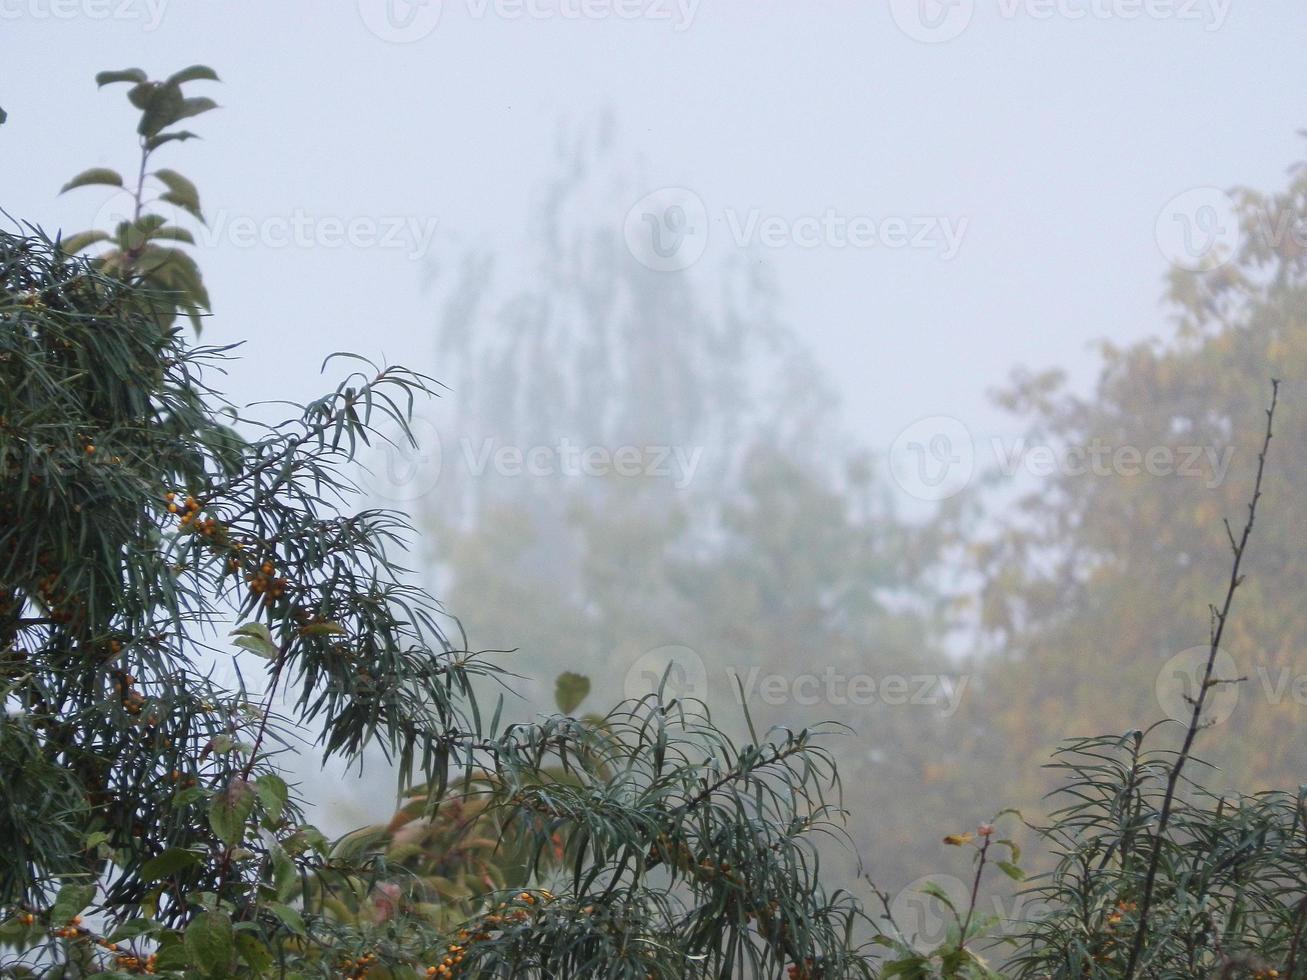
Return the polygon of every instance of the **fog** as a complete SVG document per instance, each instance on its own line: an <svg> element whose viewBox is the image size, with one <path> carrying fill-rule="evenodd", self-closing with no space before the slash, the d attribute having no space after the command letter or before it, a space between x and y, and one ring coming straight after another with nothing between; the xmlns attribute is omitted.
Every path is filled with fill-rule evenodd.
<svg viewBox="0 0 1307 980"><path fill-rule="evenodd" d="M138 66L157 78L194 62L214 66L223 81L204 89L221 103L167 159L199 186L207 221L194 252L214 302L204 341L244 344L222 387L235 400L310 399L337 381L326 355L342 349L420 369L449 388L417 411L418 448L375 449L361 478L372 502L405 509L420 530L408 562L462 624L471 649L510 649L509 713L553 711L553 677L568 669L593 680L583 711L599 712L666 679L740 728L742 700L767 724L846 723L855 733L838 739L858 860L879 880L898 887L938 857L938 837L1038 797L1031 784L987 777L1004 751L1037 765L1057 738L1120 726L1113 704L1168 711L1157 665L1204 639L1206 592L1180 590L1174 617L1195 627L1165 632L1142 613L1095 649L1067 650L1067 673L1034 653L1067 638L1024 633L1042 592L1013 623L987 604L1013 581L994 571L995 545L1026 493L1052 500L1075 478L1182 489L1212 535L1174 566L1222 568L1220 516L1238 513L1260 419L1245 412L1225 440L1140 435L1128 411L1058 428L1033 397L1000 404L1017 371L1064 370L1069 391L1095 403L1105 340L1118 349L1175 333L1168 275L1207 269L1241 246L1233 186L1279 191L1303 147L1307 7L1226 0L896 0L858 5L690 0L367 0L336 4L136 0L0 0L1 208L49 230L79 231L113 215L115 203L96 188L58 191L86 166L131 166L134 114L116 88L95 89L97 70ZM391 813L391 775L371 759L362 783L302 766L322 824L336 833ZM1153 534L1172 557L1194 539L1133 503L1119 510L1120 545L1096 539L1097 552L1117 558ZM1251 700L1284 709L1280 723L1301 728L1303 709L1275 672L1303 638L1282 622ZM1278 373L1300 395L1302 346L1230 355L1254 380ZM1123 695L1106 650L1137 641L1154 657L1137 697ZM1231 391L1196 380L1184 395L1195 406L1236 413ZM1298 780L1287 756L1233 780ZM1102 664L1097 701L1057 686ZM1025 658L1039 666L985 675L981 665Z"/></svg>

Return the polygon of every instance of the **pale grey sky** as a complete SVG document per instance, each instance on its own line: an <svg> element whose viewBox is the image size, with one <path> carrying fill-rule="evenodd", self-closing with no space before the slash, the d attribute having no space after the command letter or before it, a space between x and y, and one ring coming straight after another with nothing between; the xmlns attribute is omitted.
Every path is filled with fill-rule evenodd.
<svg viewBox="0 0 1307 980"><path fill-rule="evenodd" d="M0 104L7 109L0 204L15 215L79 231L104 201L94 189L56 197L61 182L87 165L131 165L134 116L118 87L95 92L95 71L137 65L158 76L197 61L215 66L224 83L207 88L225 107L196 121L205 139L170 149L166 162L196 179L215 227L200 255L217 313L205 339L249 341L231 387L238 395L313 394L320 355L338 347L385 354L439 373L430 349L435 299L422 289L426 254L462 243L512 250L521 243L533 193L554 166L552 142L560 122L584 122L605 106L615 110L623 152L642 161L650 191L668 184L693 190L709 218L707 252L691 276L745 243L776 267L791 322L812 346L843 397L848 428L879 449L920 416L952 415L978 434L1007 430L985 396L1017 362L1091 370L1086 343L1101 336L1123 341L1166 329L1158 301L1166 261L1154 229L1168 200L1194 186L1277 186L1286 165L1300 156L1307 8L1295 0L1022 0L803 4L736 0L450 0L267 4L205 0L0 0ZM363 220L354 247L335 242L331 221ZM299 244L278 233L299 218L310 223ZM908 245L894 237L893 218L904 220Z"/></svg>

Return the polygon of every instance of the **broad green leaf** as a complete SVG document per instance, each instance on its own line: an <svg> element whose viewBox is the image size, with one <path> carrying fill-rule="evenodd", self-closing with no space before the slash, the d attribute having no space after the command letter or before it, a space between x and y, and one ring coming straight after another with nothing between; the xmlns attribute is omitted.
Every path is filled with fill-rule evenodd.
<svg viewBox="0 0 1307 980"><path fill-rule="evenodd" d="M571 672L565 672L557 676L555 690L555 703L562 714L569 715L582 703L589 693L591 688L591 680L586 676Z"/></svg>
<svg viewBox="0 0 1307 980"><path fill-rule="evenodd" d="M201 856L192 851L179 848L172 848L165 851L146 862L142 867L139 875L142 881L149 883L167 877L184 868L192 866L201 860Z"/></svg>
<svg viewBox="0 0 1307 980"><path fill-rule="evenodd" d="M235 642L237 646L251 651L268 659L275 659L279 653L279 648L273 640L269 627L265 624L257 622L251 622L243 625L232 631L230 635L237 637Z"/></svg>
<svg viewBox="0 0 1307 980"><path fill-rule="evenodd" d="M79 254L92 244L112 240L110 235L102 231L86 231L60 239L60 246L67 255Z"/></svg>
<svg viewBox="0 0 1307 980"><path fill-rule="evenodd" d="M126 82L145 83L148 77L144 71L138 68L128 68L130 69L103 71L96 74L95 79L98 87L119 82Z"/></svg>
<svg viewBox="0 0 1307 980"><path fill-rule="evenodd" d="M284 902L293 896L299 883L299 878L296 865L281 847L276 847L272 849L273 869L273 879L276 893L278 900Z"/></svg>
<svg viewBox="0 0 1307 980"><path fill-rule="evenodd" d="M167 78L166 83L178 85L185 82L199 80L220 81L219 77L213 69L207 66L198 64L190 66L175 73Z"/></svg>
<svg viewBox="0 0 1307 980"><path fill-rule="evenodd" d="M339 624L334 622L319 622L310 624L301 628L300 633L305 636L343 635L347 635L347 631Z"/></svg>
<svg viewBox="0 0 1307 980"><path fill-rule="evenodd" d="M151 919L145 918L135 918L127 921L118 926L109 937L110 941L120 942L153 932L159 928L159 923Z"/></svg>
<svg viewBox="0 0 1307 980"><path fill-rule="evenodd" d="M51 920L58 924L64 923L83 912L94 899L96 888L94 884L76 884L68 883L61 887L50 912Z"/></svg>
<svg viewBox="0 0 1307 980"><path fill-rule="evenodd" d="M164 168L154 172L153 176L160 180L168 189L168 193L162 195L161 199L184 209L189 213L202 220L198 190L190 180L174 170Z"/></svg>
<svg viewBox="0 0 1307 980"><path fill-rule="evenodd" d="M1007 861L998 861L997 865L1008 877L1018 881L1024 880L1026 874L1016 865Z"/></svg>
<svg viewBox="0 0 1307 980"><path fill-rule="evenodd" d="M935 882L927 882L921 887L921 891L926 894L936 898L942 902L951 910L955 910L954 903L945 891L942 886Z"/></svg>
<svg viewBox="0 0 1307 980"><path fill-rule="evenodd" d="M204 974L211 977L222 977L230 975L234 951L234 934L231 921L226 915L215 911L207 911L196 917L187 927L184 936L184 945L192 966L196 967Z"/></svg>
<svg viewBox="0 0 1307 980"><path fill-rule="evenodd" d="M186 229L173 226L165 226L150 234L150 240L168 240L181 242L192 245L196 244L194 237L191 232Z"/></svg>
<svg viewBox="0 0 1307 980"><path fill-rule="evenodd" d="M60 193L63 193L78 187L93 185L101 185L119 187L123 187L123 177L112 169L96 167L88 169L78 174L62 187Z"/></svg>
<svg viewBox="0 0 1307 980"><path fill-rule="evenodd" d="M235 947L242 961L249 969L249 975L258 976L267 975L274 961L272 952L262 940L248 931L243 931L236 934L235 939Z"/></svg>
<svg viewBox="0 0 1307 980"><path fill-rule="evenodd" d="M235 776L223 790L216 794L211 801L209 812L209 822L216 835L229 846L234 846L241 841L245 833L246 823L252 812L255 799L255 791L247 780Z"/></svg>
<svg viewBox="0 0 1307 980"><path fill-rule="evenodd" d="M150 150L156 149L160 146L172 141L184 141L190 139L196 139L200 138L196 133L183 130L169 133L160 133L146 140L146 148Z"/></svg>
<svg viewBox="0 0 1307 980"><path fill-rule="evenodd" d="M274 822L279 821L289 800L289 792L287 784L279 775L269 773L256 778L255 787L258 797L269 817Z"/></svg>
<svg viewBox="0 0 1307 980"><path fill-rule="evenodd" d="M283 923L297 935L304 935L306 931L304 922L300 912L291 906L281 903L272 903L269 908Z"/></svg>
<svg viewBox="0 0 1307 980"><path fill-rule="evenodd" d="M146 87L139 86L132 90L131 97L134 103L140 100L144 102L142 116L137 128L139 134L145 137L152 137L179 120L184 109L185 100L178 85L151 83Z"/></svg>
<svg viewBox="0 0 1307 980"><path fill-rule="evenodd" d="M135 85L128 93L129 100L136 108L144 110L148 107L154 92L160 88L160 83L142 80L139 84Z"/></svg>

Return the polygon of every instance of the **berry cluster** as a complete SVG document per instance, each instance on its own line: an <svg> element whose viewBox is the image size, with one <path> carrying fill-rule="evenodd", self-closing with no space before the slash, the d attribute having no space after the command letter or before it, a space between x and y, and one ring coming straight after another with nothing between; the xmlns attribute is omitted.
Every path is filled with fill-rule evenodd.
<svg viewBox="0 0 1307 980"><path fill-rule="evenodd" d="M157 955L151 954L142 958L129 951L123 951L119 943L111 941L105 937L97 935L83 925L82 916L73 916L66 924L51 930L51 935L56 938L94 944L113 956L113 961L117 969L127 972L143 974L155 974L157 966ZM16 917L21 924L30 926L36 922L36 916L29 912Z"/></svg>
<svg viewBox="0 0 1307 980"><path fill-rule="evenodd" d="M459 941L448 945L445 954L440 963L427 968L425 976L445 980L456 976L457 969L474 943L491 939L491 930L507 925L520 924L530 918L531 910L539 901L535 895L524 891L515 896L513 901L527 907L510 908L510 902L502 902L495 906L494 911L484 916L479 927L475 930L461 929L457 936ZM552 895L548 891L540 893L544 899L552 899Z"/></svg>
<svg viewBox="0 0 1307 980"><path fill-rule="evenodd" d="M288 584L287 579L280 577L275 577L275 563L270 559L265 559L259 566L257 571L246 576L246 581L252 593L263 596L265 604L269 604L285 596Z"/></svg>
<svg viewBox="0 0 1307 980"><path fill-rule="evenodd" d="M133 954L122 954L114 958L116 966L123 971L150 975L156 973L157 961L157 954L150 954L143 959Z"/></svg>
<svg viewBox="0 0 1307 980"><path fill-rule="evenodd" d="M362 980L367 977L376 958L375 954L367 953L353 959L347 959L342 962L340 967L346 980Z"/></svg>
<svg viewBox="0 0 1307 980"><path fill-rule="evenodd" d="M227 554L225 569L234 576L247 566L247 543L233 539L227 526L213 516L203 516L204 503L190 494L179 500L177 493L170 491L164 495L168 512L179 516L180 527L203 537L214 549ZM267 556L243 577L251 594L262 597L264 605L270 605L286 596L290 585L286 578L276 576L275 557Z"/></svg>
<svg viewBox="0 0 1307 980"><path fill-rule="evenodd" d="M59 927L53 930L53 935L58 938L69 939L76 939L89 934L89 932L80 927L82 920L80 916L73 916L65 926Z"/></svg>
<svg viewBox="0 0 1307 980"><path fill-rule="evenodd" d="M124 710L129 714L135 716L140 714L146 701L145 697L133 687L136 678L129 673L119 670L115 670L110 673L114 677L113 687L114 691L119 697Z"/></svg>
<svg viewBox="0 0 1307 980"><path fill-rule="evenodd" d="M167 503L167 512L179 515L179 523L182 528L191 530L219 544L225 543L226 535L225 527L213 517L201 517L203 506L194 496L187 495L181 504L177 504L177 494L168 491L164 498Z"/></svg>

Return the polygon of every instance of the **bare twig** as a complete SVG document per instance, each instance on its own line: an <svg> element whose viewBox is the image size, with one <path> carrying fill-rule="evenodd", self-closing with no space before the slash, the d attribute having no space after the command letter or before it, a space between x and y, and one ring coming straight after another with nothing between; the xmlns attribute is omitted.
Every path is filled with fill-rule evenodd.
<svg viewBox="0 0 1307 980"><path fill-rule="evenodd" d="M1131 951L1123 975L1126 980L1133 978L1147 937L1149 915L1154 895L1164 838L1172 815L1177 787L1197 734L1202 727L1202 715L1209 689L1221 682L1212 678L1219 647L1232 605L1235 593L1242 582L1241 565L1254 524L1262 485L1278 397L1279 380L1273 379L1270 405L1266 411L1266 430L1258 460L1253 492L1248 505L1248 517L1237 542L1226 523L1233 554L1232 567L1223 603L1219 609L1213 605L1209 649L1201 686L1192 702L1192 711L1181 748L1170 768L1139 905L1138 922Z"/></svg>

